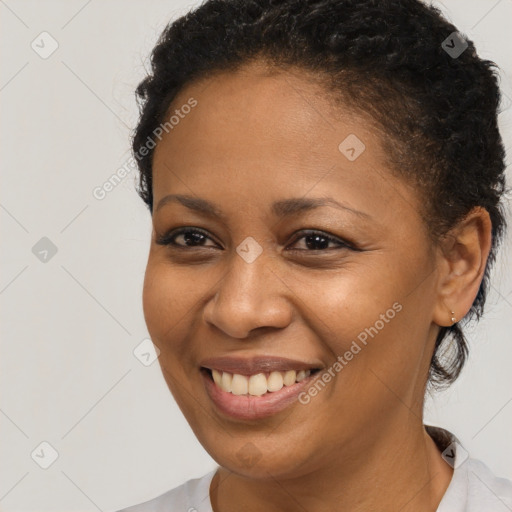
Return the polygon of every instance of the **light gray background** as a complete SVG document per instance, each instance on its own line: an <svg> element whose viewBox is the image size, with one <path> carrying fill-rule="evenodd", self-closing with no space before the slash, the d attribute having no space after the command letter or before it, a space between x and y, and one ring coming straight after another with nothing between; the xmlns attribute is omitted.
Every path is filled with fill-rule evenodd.
<svg viewBox="0 0 512 512"><path fill-rule="evenodd" d="M142 313L141 292L150 234L150 217L134 189L134 171L100 202L91 194L126 162L129 154L129 137L138 115L132 91L144 74L144 62L162 29L170 19L187 12L190 1L96 0L46 1L0 0L1 39L0 48L2 65L0 74L2 183L0 201L2 270L0 278L2 344L0 430L0 511L110 511L149 499L216 466L194 437L166 387L157 362L145 367L132 352L147 335ZM495 270L485 318L470 334L471 358L461 378L451 389L428 403L426 422L453 430L472 456L483 459L496 474L512 479L512 342L511 232ZM454 24L476 43L480 56L496 61L503 71L502 88L506 96L499 124L510 156L512 127L511 46L512 0L444 0L438 4ZM39 260L31 249L43 237L49 238L59 251L45 263ZM39 34L45 30L58 42L58 49L45 60L31 48L32 41L49 49L49 39L42 43ZM60 455L48 469L42 469L30 456L35 449L43 463L51 451L38 446L46 440Z"/></svg>

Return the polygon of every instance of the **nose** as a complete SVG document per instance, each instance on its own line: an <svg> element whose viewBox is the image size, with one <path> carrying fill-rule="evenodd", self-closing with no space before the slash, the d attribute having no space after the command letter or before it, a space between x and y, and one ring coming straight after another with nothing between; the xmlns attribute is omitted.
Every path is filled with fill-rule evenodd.
<svg viewBox="0 0 512 512"><path fill-rule="evenodd" d="M292 317L292 303L289 299L290 289L275 269L271 268L269 261L263 253L250 264L236 253L234 253L228 272L218 284L214 295L206 304L203 311L203 320L221 330L225 335L239 339L248 338L253 330L265 328L284 328L290 324Z"/></svg>

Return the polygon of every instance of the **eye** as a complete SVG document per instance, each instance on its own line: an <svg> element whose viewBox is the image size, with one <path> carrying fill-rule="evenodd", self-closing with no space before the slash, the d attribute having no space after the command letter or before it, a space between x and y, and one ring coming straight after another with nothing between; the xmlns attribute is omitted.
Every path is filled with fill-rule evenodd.
<svg viewBox="0 0 512 512"><path fill-rule="evenodd" d="M307 249L300 249L297 250L309 252L314 251L322 251L333 249L352 249L352 247L347 243L335 237L326 234L320 231L311 230L307 230L299 233L301 236L296 237L293 243L295 244L300 240L304 239ZM336 244L338 247L328 247L330 244ZM296 250L298 249L289 249L290 250Z"/></svg>
<svg viewBox="0 0 512 512"><path fill-rule="evenodd" d="M156 243L160 245L166 245L184 249L198 247L206 247L205 242L212 239L207 232L199 228L185 227L170 232L156 238ZM302 236L296 236L292 244L295 244L304 238L306 249L286 249L289 250L296 251L296 250L309 252L316 251L323 251L335 249L351 249L356 250L350 244L320 231L311 230L307 230L297 233ZM183 237L183 243L179 243L175 240L179 237ZM336 244L337 247L329 247L330 244Z"/></svg>
<svg viewBox="0 0 512 512"><path fill-rule="evenodd" d="M160 245L168 245L182 248L205 247L204 242L208 239L212 240L205 231L198 228L189 228L182 228L163 235L156 238L156 243ZM182 235L184 243L177 243L176 239Z"/></svg>

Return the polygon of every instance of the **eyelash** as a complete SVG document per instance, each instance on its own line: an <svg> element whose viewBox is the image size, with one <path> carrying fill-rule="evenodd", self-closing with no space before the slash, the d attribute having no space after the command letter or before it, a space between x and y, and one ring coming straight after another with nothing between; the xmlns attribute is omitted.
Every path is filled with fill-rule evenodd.
<svg viewBox="0 0 512 512"><path fill-rule="evenodd" d="M156 244L171 246L177 249L183 249L187 250L194 249L201 249L206 247L200 245L196 246L189 246L177 244L174 239L181 234L194 233L199 233L213 241L206 231L199 228L188 228L181 228L156 238ZM299 232L301 236L297 236L292 243L294 244L305 237L315 235L319 235L331 243L335 243L339 246L336 248L318 249L291 249L294 250L309 252L325 252L334 249L345 249L358 250L346 242L340 240L335 237L326 234L321 231L315 230L304 230Z"/></svg>

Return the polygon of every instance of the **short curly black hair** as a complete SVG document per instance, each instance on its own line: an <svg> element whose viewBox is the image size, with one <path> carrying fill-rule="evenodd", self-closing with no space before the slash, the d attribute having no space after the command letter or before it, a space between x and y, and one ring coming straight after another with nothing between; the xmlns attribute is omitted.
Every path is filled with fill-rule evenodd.
<svg viewBox="0 0 512 512"><path fill-rule="evenodd" d="M279 69L298 68L321 80L327 92L362 111L382 132L382 140L396 175L413 183L421 193L424 203L422 214L434 243L438 241L474 207L481 206L489 212L492 225L492 248L478 293L465 320L481 318L488 289L490 271L506 224L501 197L505 191L505 153L497 123L500 95L496 63L478 57L473 43L444 18L439 9L418 0L208 0L166 27L151 54L151 72L135 89L141 116L133 134L132 147L140 171L138 194L153 212L152 161L155 131L165 120L172 101L184 86L194 81L211 77L220 72L231 72L254 60L261 59ZM468 355L467 342L459 324L440 328L432 356L428 381L436 390L449 385L458 377ZM443 340L453 339L449 357ZM447 51L457 43L460 55Z"/></svg>

